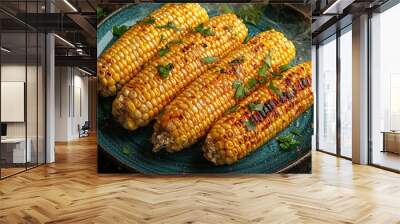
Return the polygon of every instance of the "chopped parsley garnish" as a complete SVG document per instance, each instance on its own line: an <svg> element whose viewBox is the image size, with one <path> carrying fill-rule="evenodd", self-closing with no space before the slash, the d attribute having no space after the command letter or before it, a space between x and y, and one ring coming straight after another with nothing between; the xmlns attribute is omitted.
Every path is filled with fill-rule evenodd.
<svg viewBox="0 0 400 224"><path fill-rule="evenodd" d="M289 70L292 66L289 64L285 64L287 65L283 65L279 67L280 72L283 72Z"/></svg>
<svg viewBox="0 0 400 224"><path fill-rule="evenodd" d="M291 149L296 146L300 144L300 142L295 139L293 134L288 134L286 135L277 137L276 139L279 144L280 148L284 150L288 150Z"/></svg>
<svg viewBox="0 0 400 224"><path fill-rule="evenodd" d="M239 99L243 98L246 94L246 90L244 85L242 84L240 85L236 88L235 97L235 98Z"/></svg>
<svg viewBox="0 0 400 224"><path fill-rule="evenodd" d="M283 78L283 75L281 74L276 73L272 73L272 77L274 78L278 78L279 79Z"/></svg>
<svg viewBox="0 0 400 224"><path fill-rule="evenodd" d="M166 55L170 50L168 46L167 46L163 48L161 48L158 52L159 56L162 57Z"/></svg>
<svg viewBox="0 0 400 224"><path fill-rule="evenodd" d="M231 107L225 112L225 115L233 112L237 111L237 109L241 106L237 105L235 105Z"/></svg>
<svg viewBox="0 0 400 224"><path fill-rule="evenodd" d="M173 68L173 64L171 63L168 64L164 66L165 65L158 65L157 68L159 75L163 78L167 78L170 72Z"/></svg>
<svg viewBox="0 0 400 224"><path fill-rule="evenodd" d="M282 96L282 92L274 85L273 81L270 81L268 85L268 87L272 92L281 97Z"/></svg>
<svg viewBox="0 0 400 224"><path fill-rule="evenodd" d="M269 67L267 68L271 68L271 51L268 51L268 52L265 57L264 60L264 64L265 64Z"/></svg>
<svg viewBox="0 0 400 224"><path fill-rule="evenodd" d="M249 103L248 106L249 110L252 111L262 111L264 106L262 103Z"/></svg>
<svg viewBox="0 0 400 224"><path fill-rule="evenodd" d="M269 68L268 64L266 64L264 63L260 69L258 71L258 75L260 75L262 77L267 77L266 74L266 72Z"/></svg>
<svg viewBox="0 0 400 224"><path fill-rule="evenodd" d="M246 85L242 84L244 83L238 80L235 80L233 83L233 87L235 90L235 97L236 99L240 99L247 95L256 85L259 82L254 78L250 78Z"/></svg>
<svg viewBox="0 0 400 224"><path fill-rule="evenodd" d="M247 130L250 131L255 129L256 127L256 126L252 120L248 120L244 122L245 125Z"/></svg>
<svg viewBox="0 0 400 224"><path fill-rule="evenodd" d="M258 83L257 79L253 78L249 79L249 80L247 84L247 88L250 90L254 88L257 84Z"/></svg>
<svg viewBox="0 0 400 224"><path fill-rule="evenodd" d="M122 149L122 153L126 155L129 155L130 153L130 151L128 147L126 146L125 145Z"/></svg>
<svg viewBox="0 0 400 224"><path fill-rule="evenodd" d="M174 39L176 40L172 40L167 44L169 45L173 45L174 44L178 45L183 43L184 42L180 39Z"/></svg>
<svg viewBox="0 0 400 224"><path fill-rule="evenodd" d="M261 67L258 71L258 75L262 78L260 81L260 83L264 83L268 80L267 71L271 68L270 55L270 50L265 56L263 65Z"/></svg>
<svg viewBox="0 0 400 224"><path fill-rule="evenodd" d="M154 24L156 20L155 19L154 17L150 17L146 18L142 21L140 22L147 25Z"/></svg>
<svg viewBox="0 0 400 224"><path fill-rule="evenodd" d="M203 57L205 58L201 58L201 61L206 64L212 63L217 61L219 59L215 57Z"/></svg>
<svg viewBox="0 0 400 224"><path fill-rule="evenodd" d="M245 59L244 60L244 56L240 56L242 57L239 57L229 62L230 65L235 65L242 64L243 63Z"/></svg>
<svg viewBox="0 0 400 224"><path fill-rule="evenodd" d="M129 27L125 25L120 25L122 26L114 26L112 29L112 34L117 37L119 37L123 35L129 28Z"/></svg>
<svg viewBox="0 0 400 224"><path fill-rule="evenodd" d="M180 30L180 28L179 28L171 21L170 21L165 25L160 25L156 26L156 28L161 29L169 29Z"/></svg>
<svg viewBox="0 0 400 224"><path fill-rule="evenodd" d="M233 88L237 89L239 86L243 85L243 83L241 81L237 80L236 79L233 83Z"/></svg>
<svg viewBox="0 0 400 224"><path fill-rule="evenodd" d="M160 41L159 39L160 44L165 38L165 35L163 34L160 35Z"/></svg>
<svg viewBox="0 0 400 224"><path fill-rule="evenodd" d="M195 27L194 31L200 33L204 36L211 36L215 35L215 32L210 28L205 28L203 23L200 24L196 27Z"/></svg>
<svg viewBox="0 0 400 224"><path fill-rule="evenodd" d="M291 131L292 134L296 136L300 136L301 135L301 131L299 129L295 129Z"/></svg>

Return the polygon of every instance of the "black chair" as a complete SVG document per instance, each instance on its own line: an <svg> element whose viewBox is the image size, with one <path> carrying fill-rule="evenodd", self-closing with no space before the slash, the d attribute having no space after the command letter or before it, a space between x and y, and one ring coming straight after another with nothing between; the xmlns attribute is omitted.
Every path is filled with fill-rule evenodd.
<svg viewBox="0 0 400 224"><path fill-rule="evenodd" d="M89 121L85 121L84 125L82 126L81 127L78 123L78 126L79 138L84 137L90 136L89 135L90 125Z"/></svg>

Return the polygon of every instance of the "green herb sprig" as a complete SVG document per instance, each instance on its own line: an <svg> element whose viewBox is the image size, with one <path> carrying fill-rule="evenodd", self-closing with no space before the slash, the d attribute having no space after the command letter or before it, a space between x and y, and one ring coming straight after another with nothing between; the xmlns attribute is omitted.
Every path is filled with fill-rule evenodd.
<svg viewBox="0 0 400 224"><path fill-rule="evenodd" d="M159 29L171 29L179 31L182 30L176 26L175 23L171 22L173 21L168 21L167 24L163 25L157 25L156 28Z"/></svg>
<svg viewBox="0 0 400 224"><path fill-rule="evenodd" d="M203 57L205 58L201 58L201 62L206 63L204 64L208 64L216 62L218 59L219 58L213 57Z"/></svg>
<svg viewBox="0 0 400 224"><path fill-rule="evenodd" d="M211 36L215 35L215 32L210 28L205 28L203 23L199 24L196 28L195 26L194 32L196 32L200 33L204 36Z"/></svg>
<svg viewBox="0 0 400 224"><path fill-rule="evenodd" d="M259 103L249 103L248 106L249 110L252 111L262 111L264 106L263 104Z"/></svg>
<svg viewBox="0 0 400 224"><path fill-rule="evenodd" d="M276 138L277 142L278 142L281 149L285 150L289 150L300 144L300 142L299 141L295 139L295 135L291 134L287 134L287 135L280 136Z"/></svg>
<svg viewBox="0 0 400 224"><path fill-rule="evenodd" d="M255 129L256 127L256 126L253 121L249 119L250 120L245 121L244 124L245 125L247 130L250 131Z"/></svg>
<svg viewBox="0 0 400 224"><path fill-rule="evenodd" d="M237 104L233 106L228 109L225 113L225 115L230 114L228 113L232 113L238 110L240 106Z"/></svg>
<svg viewBox="0 0 400 224"><path fill-rule="evenodd" d="M162 57L166 55L170 50L170 46L174 44L179 44L183 43L183 41L179 39L180 40L173 40L168 43L167 44L165 47L161 48L158 52L159 56Z"/></svg>
<svg viewBox="0 0 400 224"><path fill-rule="evenodd" d="M129 27L125 25L120 25L122 26L114 26L112 29L112 34L117 37L121 37L129 28Z"/></svg>
<svg viewBox="0 0 400 224"><path fill-rule="evenodd" d="M158 51L159 56L162 57L166 55L170 50L171 49L167 46L162 48Z"/></svg>
<svg viewBox="0 0 400 224"><path fill-rule="evenodd" d="M130 153L130 149L126 146L125 145L122 149L122 153L126 155L129 155Z"/></svg>
<svg viewBox="0 0 400 224"><path fill-rule="evenodd" d="M168 77L170 72L173 68L173 64L171 63L166 64L168 65L158 65L157 68L159 74L162 78L166 78Z"/></svg>

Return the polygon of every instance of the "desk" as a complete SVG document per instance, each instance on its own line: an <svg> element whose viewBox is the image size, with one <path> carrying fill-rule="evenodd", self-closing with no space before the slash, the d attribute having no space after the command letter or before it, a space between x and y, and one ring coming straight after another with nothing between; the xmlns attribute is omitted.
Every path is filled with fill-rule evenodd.
<svg viewBox="0 0 400 224"><path fill-rule="evenodd" d="M1 151L2 149L1 155L6 161L6 163L20 163L31 162L31 139L27 137L27 141L26 153L25 150L25 138L4 138L6 139L1 139Z"/></svg>
<svg viewBox="0 0 400 224"><path fill-rule="evenodd" d="M383 133L383 152L390 152L400 154L400 131L385 131L380 133Z"/></svg>

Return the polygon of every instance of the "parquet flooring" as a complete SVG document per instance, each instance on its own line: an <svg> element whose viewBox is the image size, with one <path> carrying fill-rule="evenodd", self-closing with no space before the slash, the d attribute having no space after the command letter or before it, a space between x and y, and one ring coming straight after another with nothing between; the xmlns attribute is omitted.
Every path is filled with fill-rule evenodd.
<svg viewBox="0 0 400 224"><path fill-rule="evenodd" d="M57 144L56 163L40 167L7 179L0 181L0 223L153 223L166 223L170 224L189 223L322 223L400 223L400 175L368 166L352 165L351 162L318 152L313 152L313 175L247 175L231 177L200 176L176 177L145 176L128 174L96 174L96 146L95 137L66 144Z"/></svg>

